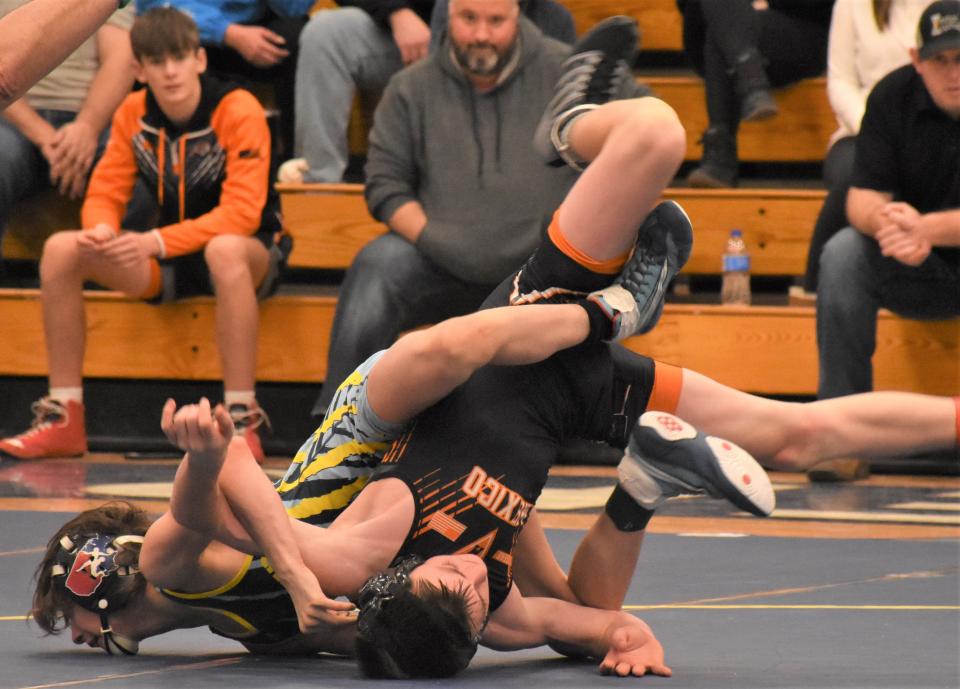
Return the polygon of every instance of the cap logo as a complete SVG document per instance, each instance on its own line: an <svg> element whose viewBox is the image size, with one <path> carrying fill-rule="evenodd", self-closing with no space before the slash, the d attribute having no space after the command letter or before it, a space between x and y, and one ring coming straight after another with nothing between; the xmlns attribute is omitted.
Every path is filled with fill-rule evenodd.
<svg viewBox="0 0 960 689"><path fill-rule="evenodd" d="M930 34L931 38L935 38L949 31L960 31L960 16L951 14L945 15L937 13L930 16L931 26Z"/></svg>

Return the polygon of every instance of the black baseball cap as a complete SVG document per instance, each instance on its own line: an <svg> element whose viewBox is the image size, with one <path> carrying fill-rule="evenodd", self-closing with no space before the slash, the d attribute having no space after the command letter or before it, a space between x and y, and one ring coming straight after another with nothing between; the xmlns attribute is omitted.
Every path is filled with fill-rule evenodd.
<svg viewBox="0 0 960 689"><path fill-rule="evenodd" d="M920 60L926 60L945 50L952 49L960 49L960 0L939 0L932 3L924 10L919 23L917 44Z"/></svg>

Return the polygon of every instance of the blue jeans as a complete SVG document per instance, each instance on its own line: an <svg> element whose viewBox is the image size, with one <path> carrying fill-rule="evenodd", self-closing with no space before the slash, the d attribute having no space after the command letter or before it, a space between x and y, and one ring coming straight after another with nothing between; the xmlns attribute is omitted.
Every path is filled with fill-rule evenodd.
<svg viewBox="0 0 960 689"><path fill-rule="evenodd" d="M355 258L342 283L332 328L325 383L313 411L316 416L324 414L339 384L360 364L373 354L392 345L401 332L475 311L495 285L466 283L435 265L406 240L391 231L367 244Z"/></svg>
<svg viewBox="0 0 960 689"><path fill-rule="evenodd" d="M817 307L817 339L819 354L819 395L821 399L873 390L872 357L876 347L877 311L882 307L909 318L935 320L960 316L960 268L933 254L920 266L913 268L881 255L877 241L848 226L828 241L821 255Z"/></svg>
<svg viewBox="0 0 960 689"><path fill-rule="evenodd" d="M49 177L49 165L40 150L31 142L13 125L0 117L0 237L17 202L51 188ZM77 113L66 111L41 109L36 112L54 127L58 128L74 120ZM100 135L96 156L98 159L105 146L109 133L109 126Z"/></svg>
<svg viewBox="0 0 960 689"><path fill-rule="evenodd" d="M403 67L402 59L391 33L378 26L365 11L352 7L316 12L301 32L296 77L295 156L306 159L310 169L303 179L310 182L340 182L347 164L348 154L347 130L355 90L379 96L392 75Z"/></svg>

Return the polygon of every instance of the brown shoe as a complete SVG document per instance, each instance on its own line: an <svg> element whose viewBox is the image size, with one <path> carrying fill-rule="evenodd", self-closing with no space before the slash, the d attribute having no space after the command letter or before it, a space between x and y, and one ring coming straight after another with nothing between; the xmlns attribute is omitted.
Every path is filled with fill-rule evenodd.
<svg viewBox="0 0 960 689"><path fill-rule="evenodd" d="M811 482L848 482L867 478L870 474L870 467L868 463L862 460L854 458L839 458L821 462L817 464L808 471L808 477Z"/></svg>

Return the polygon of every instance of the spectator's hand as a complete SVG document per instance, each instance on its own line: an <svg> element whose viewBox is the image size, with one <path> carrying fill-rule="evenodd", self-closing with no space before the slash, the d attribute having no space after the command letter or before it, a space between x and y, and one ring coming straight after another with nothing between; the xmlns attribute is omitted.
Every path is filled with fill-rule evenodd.
<svg viewBox="0 0 960 689"><path fill-rule="evenodd" d="M891 221L883 226L875 235L883 256L890 257L908 266L916 267L923 263L932 251L932 244L923 238L918 236L916 232L906 229L900 224Z"/></svg>
<svg viewBox="0 0 960 689"><path fill-rule="evenodd" d="M632 620L612 626L608 631L609 649L600 665L600 672L605 675L615 674L621 677L634 676L642 676L649 673L667 677L672 676L672 670L664 663L664 652L662 646L653 634L648 625L641 620L629 616Z"/></svg>
<svg viewBox="0 0 960 689"><path fill-rule="evenodd" d="M53 143L58 131L51 125L43 120L41 132L35 138L31 138L32 143L36 146L49 164L54 155Z"/></svg>
<svg viewBox="0 0 960 689"><path fill-rule="evenodd" d="M88 173L92 165L97 146L97 134L90 125L83 121L75 120L64 125L57 130L50 143L50 181L61 194L78 199L83 193Z"/></svg>
<svg viewBox="0 0 960 689"><path fill-rule="evenodd" d="M918 210L909 204L904 202L889 202L880 211L881 217L888 221L895 223L903 229L907 231L915 231L917 225L922 217Z"/></svg>
<svg viewBox="0 0 960 689"><path fill-rule="evenodd" d="M224 36L224 43L235 50L249 62L259 68L268 68L277 64L289 56L289 51L284 47L286 42L282 36L264 27L235 24L231 24L227 29Z"/></svg>
<svg viewBox="0 0 960 689"><path fill-rule="evenodd" d="M280 165L277 174L277 181L281 183L293 183L298 184L303 182L304 175L309 169L309 165L305 159L301 158L294 158L286 161Z"/></svg>
<svg viewBox="0 0 960 689"><path fill-rule="evenodd" d="M768 0L753 0L752 5L753 9L757 11L761 11L768 10L769 8Z"/></svg>
<svg viewBox="0 0 960 689"><path fill-rule="evenodd" d="M392 13L389 17L393 38L400 52L404 65L409 65L419 60L427 55L431 36L430 28L414 11L408 8L402 8Z"/></svg>
<svg viewBox="0 0 960 689"><path fill-rule="evenodd" d="M81 250L86 249L94 249L101 247L112 239L117 236L117 231L105 223L100 223L99 225L95 225L89 229L82 232L77 236L77 242L80 246Z"/></svg>
<svg viewBox="0 0 960 689"><path fill-rule="evenodd" d="M149 233L131 232L125 232L102 245L101 252L104 257L121 267L129 268L147 260L151 257L159 253L159 247L153 236Z"/></svg>

